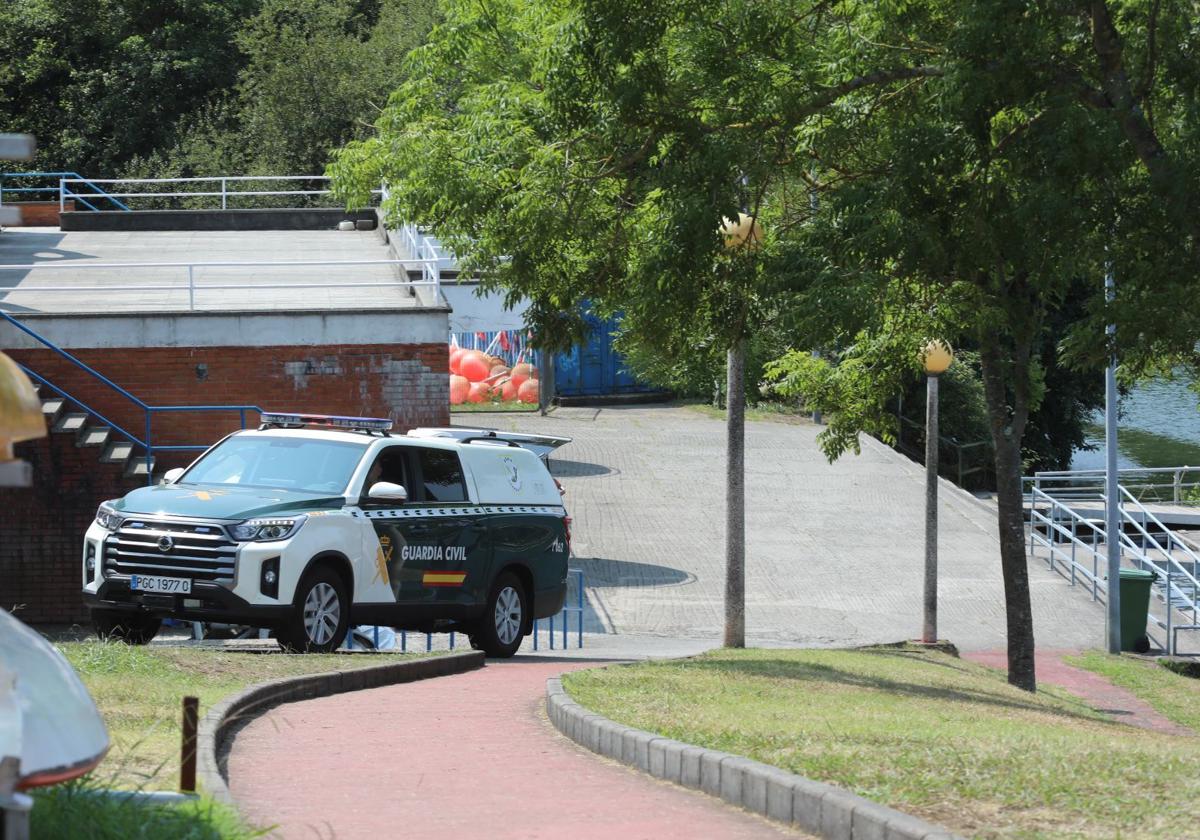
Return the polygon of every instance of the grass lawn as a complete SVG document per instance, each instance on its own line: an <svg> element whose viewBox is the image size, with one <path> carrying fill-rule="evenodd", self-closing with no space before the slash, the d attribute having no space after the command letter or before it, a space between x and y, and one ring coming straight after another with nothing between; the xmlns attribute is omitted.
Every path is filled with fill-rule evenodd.
<svg viewBox="0 0 1200 840"><path fill-rule="evenodd" d="M481 403L464 403L450 406L451 414L490 413L521 413L538 412L537 404L524 403L513 401L509 402L489 401Z"/></svg>
<svg viewBox="0 0 1200 840"><path fill-rule="evenodd" d="M567 690L578 703L618 721L683 741L743 755L854 791L974 837L1035 838L1200 837L1200 824L1191 806L1200 794L1200 739L1175 738L1109 721L1064 692L1049 688L1033 696L1009 686L997 672L946 654L912 648L882 647L858 650L721 650L687 660L652 662L572 673L563 677Z"/></svg>
<svg viewBox="0 0 1200 840"><path fill-rule="evenodd" d="M1117 685L1127 689L1150 705L1161 714L1174 722L1200 732L1200 680L1175 673L1151 661L1126 656L1122 657L1097 651L1093 651L1065 660L1070 664L1101 675Z"/></svg>
<svg viewBox="0 0 1200 840"><path fill-rule="evenodd" d="M201 717L211 705L247 686L275 678L365 667L396 661L398 654L374 655L359 654L298 655L227 652L201 648L138 646L94 640L56 644L79 674L100 709L109 730L112 745L108 755L92 776L103 787L126 789L175 790L178 784L182 696L191 695L199 697Z"/></svg>
<svg viewBox="0 0 1200 840"><path fill-rule="evenodd" d="M247 827L234 809L207 798L182 804L150 804L96 795L94 789L101 786L90 778L56 786L35 792L36 803L31 816L31 840L57 840L86 837L90 840L243 840L264 836L264 832Z"/></svg>

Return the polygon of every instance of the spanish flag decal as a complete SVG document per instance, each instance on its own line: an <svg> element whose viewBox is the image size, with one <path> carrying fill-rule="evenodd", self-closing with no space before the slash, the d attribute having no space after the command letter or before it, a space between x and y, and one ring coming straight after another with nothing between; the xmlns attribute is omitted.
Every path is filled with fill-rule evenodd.
<svg viewBox="0 0 1200 840"><path fill-rule="evenodd" d="M454 587L462 585L466 576L466 572L447 571L425 571L423 574L423 586L439 586Z"/></svg>

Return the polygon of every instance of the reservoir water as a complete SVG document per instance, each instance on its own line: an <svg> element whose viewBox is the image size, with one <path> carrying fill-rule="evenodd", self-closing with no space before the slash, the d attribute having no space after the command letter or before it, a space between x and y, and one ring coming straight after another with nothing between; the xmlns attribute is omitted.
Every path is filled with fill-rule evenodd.
<svg viewBox="0 0 1200 840"><path fill-rule="evenodd" d="M1160 379L1141 383L1121 400L1118 435L1119 467L1147 467L1200 466L1200 398L1189 385L1189 380L1182 377L1178 379ZM1094 424L1088 431L1088 442L1099 448L1091 451L1078 450L1072 461L1072 469L1104 469L1104 444L1103 413L1094 416Z"/></svg>

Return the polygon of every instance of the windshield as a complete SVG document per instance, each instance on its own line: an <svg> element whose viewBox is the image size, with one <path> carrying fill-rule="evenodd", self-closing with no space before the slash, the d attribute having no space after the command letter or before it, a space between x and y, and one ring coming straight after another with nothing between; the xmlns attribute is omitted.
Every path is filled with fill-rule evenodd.
<svg viewBox="0 0 1200 840"><path fill-rule="evenodd" d="M307 438L258 435L236 435L227 439L207 453L182 476L179 483L194 484L219 484L281 489L304 492L339 494L343 493L356 466L367 448L367 444Z"/></svg>

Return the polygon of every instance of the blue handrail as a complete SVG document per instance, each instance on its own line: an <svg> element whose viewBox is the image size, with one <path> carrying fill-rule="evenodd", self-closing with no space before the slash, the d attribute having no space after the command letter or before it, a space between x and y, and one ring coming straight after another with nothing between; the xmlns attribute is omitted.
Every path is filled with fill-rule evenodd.
<svg viewBox="0 0 1200 840"><path fill-rule="evenodd" d="M568 649L569 629L569 613L577 613L577 648L583 648L584 600L584 591L585 587L583 570L578 569L568 569L568 575L576 575L576 603L574 607L564 605L560 613L561 618L562 650ZM551 651L555 649L555 615L548 618L549 626L549 642ZM533 623L533 647L535 651L539 650L539 641L540 619L535 619Z"/></svg>
<svg viewBox="0 0 1200 840"><path fill-rule="evenodd" d="M57 172L45 171L35 172L0 172L0 204L5 193L55 193L60 195L60 201L63 188L62 179L67 178L81 181L86 186L93 190L98 198L104 198L122 211L129 211L129 207L115 197L111 196L104 190L76 172L70 171ZM52 178L60 179L54 187L4 187L3 182L4 178L35 178L33 177ZM72 197L94 212L99 212L98 208L79 195L73 193Z"/></svg>
<svg viewBox="0 0 1200 840"><path fill-rule="evenodd" d="M154 451L197 451L207 449L207 445L153 445L152 417L158 413L203 412L215 411L239 413L241 427L246 428L247 412L254 411L262 415L263 411L258 405L176 405L158 406L150 405L82 361L20 322L8 313L0 310L0 317L109 388L128 399L145 414L145 435L142 439L26 366L19 364L28 375L66 400L70 401L112 428L134 444L143 448L148 484L153 483L151 468Z"/></svg>

